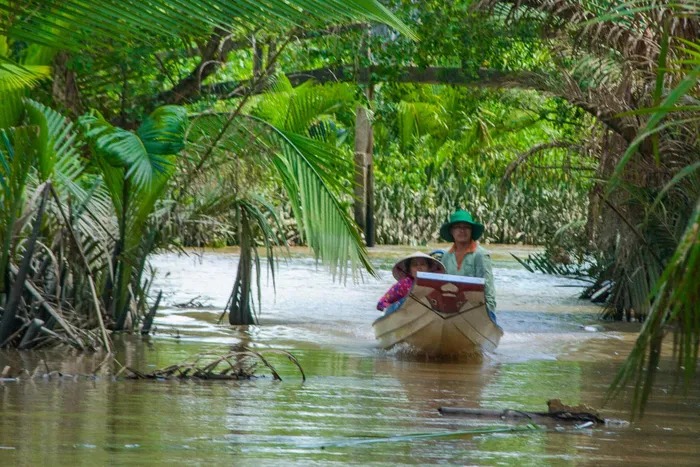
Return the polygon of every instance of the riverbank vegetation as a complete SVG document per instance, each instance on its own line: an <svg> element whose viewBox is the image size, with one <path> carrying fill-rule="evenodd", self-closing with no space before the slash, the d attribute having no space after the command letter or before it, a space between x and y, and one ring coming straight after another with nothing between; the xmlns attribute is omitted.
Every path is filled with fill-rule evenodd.
<svg viewBox="0 0 700 467"><path fill-rule="evenodd" d="M153 2L139 6L117 2L0 1L0 240L4 246L0 258L0 346L29 348L61 341L79 349L110 348L110 332L136 330L158 291L151 291L148 255L161 248L236 244L242 252L228 307L230 324L255 323L261 300L254 287L265 256L274 276L276 246L306 243L339 279L373 271L364 243L423 244L437 240L438 227L454 208L467 208L486 225L485 242L546 244L548 262L590 263L594 279L612 284L607 317L618 319L631 314L645 321L643 332L619 382L653 374L665 333L670 325L677 331L679 362L689 382L697 365L698 304L700 196L698 130L700 55L698 5L682 3L614 2L593 5L567 1L408 1L288 2L248 8L248 2ZM642 402L650 387L640 383Z"/></svg>
<svg viewBox="0 0 700 467"><path fill-rule="evenodd" d="M29 348L59 339L81 349L110 346L109 332L135 329L148 308L149 278L147 256L158 248L173 244L164 228L181 205L190 208L199 193L189 188L197 184L217 184L203 174L217 172L222 176L246 177L233 191L228 184L205 205L203 213L223 212L241 249L241 260L229 311L237 322L253 322L252 269L260 267L256 240L267 246L267 257L272 257L272 246L280 242L274 230L276 215L269 201L258 192L270 184L253 182L261 172L274 179L285 192L304 240L342 278L349 259L352 271L372 269L355 228L336 192L341 181L332 171L342 160L335 152L292 126L305 118L303 112L277 126L246 108L251 96L269 83L256 73L245 98L217 109L195 112L180 105L199 91L199 83L188 88L191 78L202 79L219 66L210 63L218 57L226 61L233 37L247 40L257 28L277 34L301 23L313 30L335 21L382 20L411 37L412 32L379 4L369 1L328 5L324 2L272 6L266 14L224 1L217 10L193 4L184 12L166 2L123 8L121 3L1 2L0 92L2 99L0 151L3 189L0 239L4 246L0 262L2 313L0 321L0 345ZM196 223L202 218L196 210L189 220ZM76 32L63 34L66 21ZM181 87L172 86L176 76Z"/></svg>

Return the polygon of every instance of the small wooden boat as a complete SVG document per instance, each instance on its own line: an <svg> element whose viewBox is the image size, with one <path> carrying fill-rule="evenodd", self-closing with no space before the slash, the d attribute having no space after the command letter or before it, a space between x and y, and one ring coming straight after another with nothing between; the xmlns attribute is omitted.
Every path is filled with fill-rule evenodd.
<svg viewBox="0 0 700 467"><path fill-rule="evenodd" d="M425 272L418 272L417 277L409 296L389 307L383 316L374 321L373 326L376 337L383 348L388 349L402 343L408 344L421 354L438 357L481 354L492 351L496 348L503 334L503 330L486 311L484 292L484 279L480 278Z"/></svg>

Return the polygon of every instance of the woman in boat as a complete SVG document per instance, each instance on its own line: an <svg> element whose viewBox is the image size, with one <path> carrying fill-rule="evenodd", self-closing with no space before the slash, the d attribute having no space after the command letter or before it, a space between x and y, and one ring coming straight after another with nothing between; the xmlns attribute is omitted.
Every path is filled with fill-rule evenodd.
<svg viewBox="0 0 700 467"><path fill-rule="evenodd" d="M417 272L428 272L445 273L445 268L441 262L426 254L420 252L416 252L399 260L394 266L392 270L392 274L397 281L380 299L377 304L377 309L383 311L392 304L406 297L409 293L413 285Z"/></svg>
<svg viewBox="0 0 700 467"><path fill-rule="evenodd" d="M484 226L474 220L469 212L464 210L458 210L450 216L449 221L443 224L440 229L440 236L444 239L453 243L452 247L442 256L441 260L448 274L483 278L485 280L484 291L487 311L494 319L496 307L495 290L492 269L492 264L489 252L479 244L478 240L483 232Z"/></svg>

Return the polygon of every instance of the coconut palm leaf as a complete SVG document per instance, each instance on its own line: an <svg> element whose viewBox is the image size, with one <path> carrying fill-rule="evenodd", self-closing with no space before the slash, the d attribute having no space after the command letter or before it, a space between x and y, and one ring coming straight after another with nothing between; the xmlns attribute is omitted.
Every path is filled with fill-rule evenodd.
<svg viewBox="0 0 700 467"><path fill-rule="evenodd" d="M24 110L24 106L22 100L25 95L24 90L0 93L0 102L3 102L0 106L0 128L8 128L18 124Z"/></svg>
<svg viewBox="0 0 700 467"><path fill-rule="evenodd" d="M605 87L612 87L616 85L622 77L620 58L613 50L606 56L599 54L583 54L575 59L571 69L571 74L581 86L582 89Z"/></svg>
<svg viewBox="0 0 700 467"><path fill-rule="evenodd" d="M251 114L244 117L249 123L226 128L227 133L220 143L221 147L241 155L244 146L254 140L263 153L274 154L271 168L282 182L293 210L302 236L322 261L329 265L332 273L345 277L347 260L351 259L351 269L354 275L360 266L371 268L356 228L348 216L346 207L337 200L337 195L348 189L342 181L352 174L351 159L342 156L334 147L307 135L311 125L323 118L335 118L330 115L343 106L347 108L353 106L355 101L354 92L346 85L316 86L309 85L293 88L285 78L280 78L272 92L259 97L250 110ZM211 124L219 125L224 122L221 116L211 115L196 120L201 127L212 130ZM270 158L257 159L258 164L269 164Z"/></svg>
<svg viewBox="0 0 700 467"><path fill-rule="evenodd" d="M678 101L695 87L697 81L700 76L700 64L687 73L680 83L668 94L660 105L656 109L639 134L629 146L616 168L608 190L616 188L618 183L625 168L630 159L637 151L642 142L657 132L657 128L662 120L670 113L676 110L675 106Z"/></svg>
<svg viewBox="0 0 700 467"><path fill-rule="evenodd" d="M273 161L274 166L280 176L287 191L295 196L290 196L298 223L307 243L314 251L317 258L328 264L333 275L338 275L342 280L347 277L347 262L349 258L352 275L356 277L362 267L374 275L374 271L356 226L349 213L348 207L342 205L334 191L330 187L336 185L337 175L326 170L318 161L325 160L333 161L334 154L331 148L324 150L316 141L297 134L270 127L272 140L277 142L280 151Z"/></svg>
<svg viewBox="0 0 700 467"><path fill-rule="evenodd" d="M36 87L42 81L51 77L51 69L49 65L55 53L55 50L29 43L22 42L18 48L14 41L1 33L6 29L2 21L9 20L0 14L0 103L0 128L16 125L22 113L23 107L21 100L29 89ZM5 2L0 1L0 12ZM21 50L20 54L14 50Z"/></svg>
<svg viewBox="0 0 700 467"><path fill-rule="evenodd" d="M412 146L415 139L427 134L434 134L440 138L446 135L448 127L444 120L445 114L442 107L436 104L424 102L413 102L401 101L398 105L397 112L399 137L400 147L404 150Z"/></svg>
<svg viewBox="0 0 700 467"><path fill-rule="evenodd" d="M170 155L179 153L184 147L184 142L185 122L187 122L187 112L183 107L175 106L162 106L147 116L138 129L137 134L141 140L148 154L163 156L164 155Z"/></svg>
<svg viewBox="0 0 700 467"><path fill-rule="evenodd" d="M20 91L34 87L41 81L50 77L51 69L49 66L35 65L23 65L15 63L7 58L0 55L0 96L3 93Z"/></svg>
<svg viewBox="0 0 700 467"><path fill-rule="evenodd" d="M314 251L318 259L329 266L332 273L342 279L347 277L349 260L353 277L363 268L374 273L356 226L349 215L349 208L339 200L339 196L347 190L341 174L352 174L351 161L332 146L316 139L279 128L253 115L243 115L241 121L224 129L225 137L215 143L240 157L246 144L249 150L252 144L258 148L256 154L266 155L247 162L269 169L282 184L293 211L303 239ZM219 114L202 114L194 119L200 128L212 129L226 120ZM280 98L280 94L274 94L273 102ZM280 113L286 113L286 107Z"/></svg>
<svg viewBox="0 0 700 467"><path fill-rule="evenodd" d="M658 206L668 192L678 186L683 180L696 176L700 171L700 160L682 168L673 178L661 191L656 198L650 208L650 212L653 212Z"/></svg>
<svg viewBox="0 0 700 467"><path fill-rule="evenodd" d="M0 10L8 13L7 17L16 19L10 24L0 24L3 28L0 32L6 33L10 37L51 47L78 50L86 43L99 47L133 42L144 43L152 40L155 36L197 38L208 37L216 28L242 35L257 29L271 29L321 25L331 22L343 22L360 19L383 22L410 37L415 37L413 33L387 9L374 0L313 0L269 1L254 3L244 0L199 0L183 2L173 2L169 0L153 0L146 2L125 2L118 0L87 1L79 0L29 0L18 2L3 0L0 4Z"/></svg>
<svg viewBox="0 0 700 467"><path fill-rule="evenodd" d="M82 143L73 123L68 119L54 110L30 99L24 100L28 122L39 127L38 143L37 174L36 185L51 179L54 191L58 196L55 201L62 206L49 205L55 219L61 219L61 212L73 212L73 229L80 232L81 239L92 239L105 245L110 245L114 239L115 229L113 225L114 209L104 186L98 178L88 191L83 185L84 163L78 149Z"/></svg>
<svg viewBox="0 0 700 467"><path fill-rule="evenodd" d="M353 108L357 102L355 86L345 83L332 83L320 86L311 82L307 82L294 88L284 74L276 78L271 90L258 98L248 113L256 116L277 127L300 134L308 134L310 128L317 122L335 120L334 115L343 109Z"/></svg>
<svg viewBox="0 0 700 467"><path fill-rule="evenodd" d="M278 81L280 85L271 92L261 96L256 106L251 109L250 117L259 123L264 121L263 132L268 135L268 126L289 133L305 137L308 150L305 155L313 162L335 192L340 193L343 189L343 178L350 175L353 169L350 159L343 157L333 148L335 139L330 131L324 131L329 123L337 121L336 114L343 109L353 109L357 104L354 87L344 84L333 84L320 86L309 83L293 89L285 76ZM262 141L267 145L271 144L276 147L279 142Z"/></svg>

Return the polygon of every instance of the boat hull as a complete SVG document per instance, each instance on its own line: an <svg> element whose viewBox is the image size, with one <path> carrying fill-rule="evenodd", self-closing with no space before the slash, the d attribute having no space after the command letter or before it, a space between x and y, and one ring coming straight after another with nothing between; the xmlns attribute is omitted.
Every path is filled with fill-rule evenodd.
<svg viewBox="0 0 700 467"><path fill-rule="evenodd" d="M503 334L502 328L495 323L486 309L483 287L483 279L443 274L419 273L409 296L405 298L401 304L389 309L385 315L377 319L373 324L376 337L382 347L388 349L403 343L422 354L439 357L480 354L493 351L497 346Z"/></svg>

